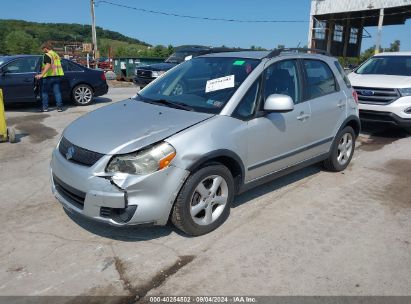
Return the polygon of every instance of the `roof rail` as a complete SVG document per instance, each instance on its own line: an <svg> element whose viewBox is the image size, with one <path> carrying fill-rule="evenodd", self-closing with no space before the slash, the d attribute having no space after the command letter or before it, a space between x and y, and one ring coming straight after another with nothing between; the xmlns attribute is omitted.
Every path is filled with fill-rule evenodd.
<svg viewBox="0 0 411 304"><path fill-rule="evenodd" d="M275 49L266 56L266 58L271 58L279 56L283 53L286 52L305 53L309 53L320 54L332 57L332 55L328 52L324 50L317 49L303 48L284 48L282 49Z"/></svg>
<svg viewBox="0 0 411 304"><path fill-rule="evenodd" d="M214 53L231 52L237 52L246 51L250 51L250 49L237 48L221 47L214 47L210 49L210 53Z"/></svg>

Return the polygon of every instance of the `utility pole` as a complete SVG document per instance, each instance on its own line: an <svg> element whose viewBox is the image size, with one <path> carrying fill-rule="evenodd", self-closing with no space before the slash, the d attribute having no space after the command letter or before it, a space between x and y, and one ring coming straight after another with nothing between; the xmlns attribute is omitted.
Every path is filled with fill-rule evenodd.
<svg viewBox="0 0 411 304"><path fill-rule="evenodd" d="M381 41L382 35L382 31L384 19L384 8L381 8L380 11L378 27L377 38L375 50L375 54L378 55L376 54L380 53Z"/></svg>
<svg viewBox="0 0 411 304"><path fill-rule="evenodd" d="M96 34L95 15L94 4L95 6L94 0L90 0L91 13L92 23L92 37L93 51L94 59L96 59L99 57L98 54L97 39Z"/></svg>

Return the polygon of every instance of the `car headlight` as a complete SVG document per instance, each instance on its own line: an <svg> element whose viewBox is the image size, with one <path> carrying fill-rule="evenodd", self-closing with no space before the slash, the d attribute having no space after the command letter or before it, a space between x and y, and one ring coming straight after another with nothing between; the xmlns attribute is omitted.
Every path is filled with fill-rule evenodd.
<svg viewBox="0 0 411 304"><path fill-rule="evenodd" d="M411 96L411 88L400 88L399 90L402 96Z"/></svg>
<svg viewBox="0 0 411 304"><path fill-rule="evenodd" d="M165 142L160 143L149 148L132 153L123 155L117 155L113 157L106 168L106 172L119 173L117 172L139 175L149 174L168 167L170 163L176 155L176 152L173 146Z"/></svg>
<svg viewBox="0 0 411 304"><path fill-rule="evenodd" d="M152 71L152 76L155 77L159 77L165 73L165 71Z"/></svg>

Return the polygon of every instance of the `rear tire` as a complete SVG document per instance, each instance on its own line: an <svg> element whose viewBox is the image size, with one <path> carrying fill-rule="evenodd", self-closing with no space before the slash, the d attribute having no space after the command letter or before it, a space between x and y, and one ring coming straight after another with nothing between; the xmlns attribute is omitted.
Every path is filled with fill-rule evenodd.
<svg viewBox="0 0 411 304"><path fill-rule="evenodd" d="M85 84L80 84L76 86L75 86L72 91L72 99L75 104L79 106L86 106L92 103L93 101L93 90L89 85Z"/></svg>
<svg viewBox="0 0 411 304"><path fill-rule="evenodd" d="M339 172L345 170L349 164L353 156L355 148L355 141L356 137L355 132L352 127L347 126L339 132L335 138L331 148L330 155L323 163L324 168L329 171L335 172Z"/></svg>
<svg viewBox="0 0 411 304"><path fill-rule="evenodd" d="M187 179L180 192L173 207L171 218L172 223L180 230L191 236L199 236L210 232L222 225L229 216L231 204L234 198L234 180L228 168L218 163L203 167L195 172Z"/></svg>

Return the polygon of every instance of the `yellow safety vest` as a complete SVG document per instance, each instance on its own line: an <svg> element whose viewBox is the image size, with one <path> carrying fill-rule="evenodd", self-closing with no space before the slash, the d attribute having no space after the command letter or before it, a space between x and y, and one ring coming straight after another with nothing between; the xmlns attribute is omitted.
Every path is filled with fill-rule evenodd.
<svg viewBox="0 0 411 304"><path fill-rule="evenodd" d="M51 60L51 68L43 75L43 79L44 78L52 76L63 76L64 74L64 72L61 65L61 61L59 55L55 52L51 50L49 52L45 54L45 56L49 56ZM43 69L45 65L43 61Z"/></svg>

